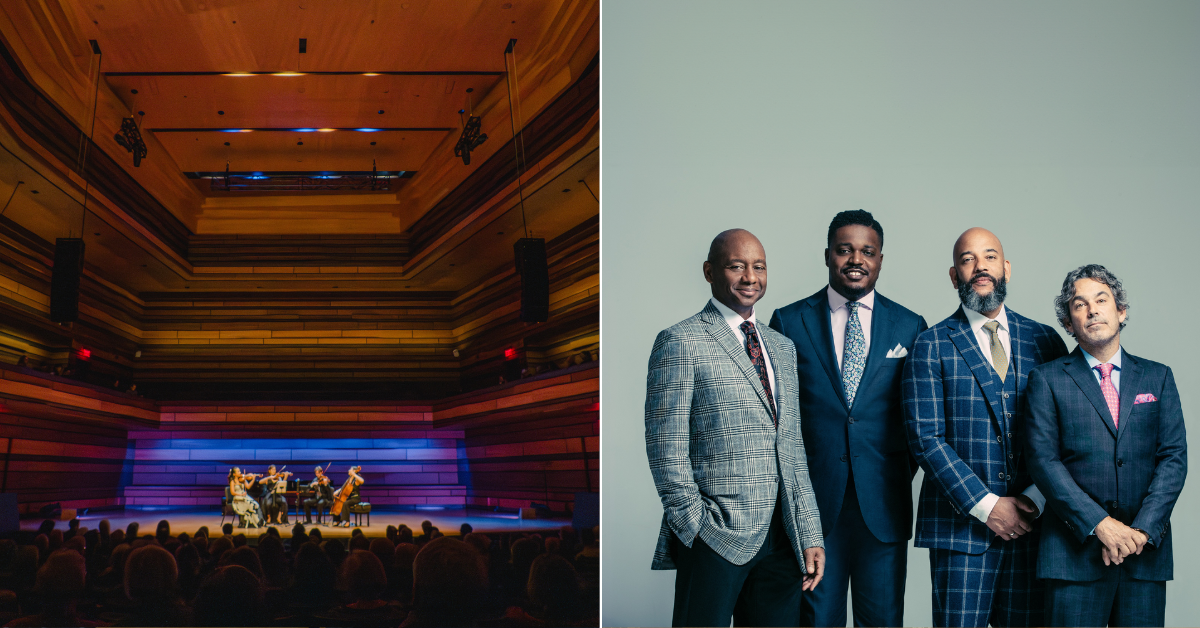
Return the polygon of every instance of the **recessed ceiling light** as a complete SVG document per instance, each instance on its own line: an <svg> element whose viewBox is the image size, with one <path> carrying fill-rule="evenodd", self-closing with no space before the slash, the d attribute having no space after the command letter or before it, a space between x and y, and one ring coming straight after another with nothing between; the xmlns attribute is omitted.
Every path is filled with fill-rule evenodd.
<svg viewBox="0 0 1200 628"><path fill-rule="evenodd" d="M500 231L496 233L498 234L496 235L504 235L504 231Z"/></svg>
<svg viewBox="0 0 1200 628"><path fill-rule="evenodd" d="M136 95L138 92L138 90L136 89L131 89L131 93Z"/></svg>
<svg viewBox="0 0 1200 628"><path fill-rule="evenodd" d="M568 193L572 190L569 188L567 188L562 190L563 193Z"/></svg>
<svg viewBox="0 0 1200 628"><path fill-rule="evenodd" d="M228 142L224 142L224 146L230 146L230 143Z"/></svg>
<svg viewBox="0 0 1200 628"><path fill-rule="evenodd" d="M225 115L225 112L222 110L218 110L218 115Z"/></svg>
<svg viewBox="0 0 1200 628"><path fill-rule="evenodd" d="M303 141L298 141L297 144L298 146L302 146L304 144Z"/></svg>
<svg viewBox="0 0 1200 628"><path fill-rule="evenodd" d="M378 114L384 114L385 112L385 110L378 110Z"/></svg>
<svg viewBox="0 0 1200 628"><path fill-rule="evenodd" d="M143 111L138 111L138 115L140 116L144 116L145 114L145 112Z"/></svg>
<svg viewBox="0 0 1200 628"><path fill-rule="evenodd" d="M39 194L39 191L37 190L32 190L32 194Z"/></svg>
<svg viewBox="0 0 1200 628"><path fill-rule="evenodd" d="M377 142L373 141L369 143L371 144L369 145L375 146Z"/></svg>

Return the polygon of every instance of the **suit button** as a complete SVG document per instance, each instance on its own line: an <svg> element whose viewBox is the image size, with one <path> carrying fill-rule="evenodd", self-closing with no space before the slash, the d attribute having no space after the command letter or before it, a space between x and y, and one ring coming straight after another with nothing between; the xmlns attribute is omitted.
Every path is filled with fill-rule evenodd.
<svg viewBox="0 0 1200 628"><path fill-rule="evenodd" d="M1011 432L1007 432L1006 435L1007 438L1011 439L1012 437L1012 436Z"/></svg>
<svg viewBox="0 0 1200 628"><path fill-rule="evenodd" d="M1003 440L1001 436L997 436L997 441L998 443L1002 443L1002 439Z"/></svg>
<svg viewBox="0 0 1200 628"><path fill-rule="evenodd" d="M844 455L841 455L840 459L842 462L846 462L848 460L848 456L846 454L842 454Z"/></svg>
<svg viewBox="0 0 1200 628"><path fill-rule="evenodd" d="M1009 392L1008 394L1007 392L1003 394L1003 398L1007 399L1008 397L1009 399Z"/></svg>
<svg viewBox="0 0 1200 628"><path fill-rule="evenodd" d="M1010 452L1009 454L1008 452L1008 458L1011 459L1014 457L1014 454Z"/></svg>
<svg viewBox="0 0 1200 628"><path fill-rule="evenodd" d="M1008 481L1012 480L1010 475L1006 475L1005 478Z"/></svg>
<svg viewBox="0 0 1200 628"><path fill-rule="evenodd" d="M1117 462L1117 466L1119 467L1123 466L1123 459L1118 459Z"/></svg>
<svg viewBox="0 0 1200 628"><path fill-rule="evenodd" d="M999 473L998 475L998 479L1002 480L1005 478L1005 474L1003 473Z"/></svg>
<svg viewBox="0 0 1200 628"><path fill-rule="evenodd" d="M1010 412L1006 412L1006 418L1010 418L1012 417L1012 413Z"/></svg>
<svg viewBox="0 0 1200 628"><path fill-rule="evenodd" d="M853 424L855 421L854 416L853 418L852 416L848 418L848 423Z"/></svg>

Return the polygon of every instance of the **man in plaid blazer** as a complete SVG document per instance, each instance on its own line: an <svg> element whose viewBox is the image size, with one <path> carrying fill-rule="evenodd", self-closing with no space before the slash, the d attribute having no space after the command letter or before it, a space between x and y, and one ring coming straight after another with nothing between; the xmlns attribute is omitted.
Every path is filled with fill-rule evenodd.
<svg viewBox="0 0 1200 628"><path fill-rule="evenodd" d="M824 554L820 520L809 478L800 428L795 349L791 341L757 321L753 307L766 290L766 255L759 240L744 230L730 230L716 236L703 269L714 296L700 313L659 333L649 363L645 417L647 451L652 475L665 510L651 569L677 569L673 626L728 626L732 618L738 626L797 626L802 590L815 588L823 574Z"/></svg>
<svg viewBox="0 0 1200 628"><path fill-rule="evenodd" d="M1046 586L1046 621L1050 626L1164 626L1166 581L1173 578L1172 540L1168 522L1186 476L1186 435L1179 394L1169 367L1125 352L1119 330L1125 326L1128 304L1122 283L1102 265L1085 265L1069 273L1055 302L1058 319L1080 345L1069 355L1034 369L1029 377L1027 447L1031 475L1046 497L1051 511L1043 524L1037 569Z"/></svg>
<svg viewBox="0 0 1200 628"><path fill-rule="evenodd" d="M1045 501L1030 479L1022 452L1024 422L1022 400L1028 375L1034 367L1067 354L1058 332L1003 307L1011 267L995 234L975 227L956 240L950 276L963 307L919 336L905 366L902 388L909 447L925 473L918 506L915 546L930 548L934 623L939 626L1029 626L1043 624L1043 591L1035 576L1037 537L1036 519Z"/></svg>

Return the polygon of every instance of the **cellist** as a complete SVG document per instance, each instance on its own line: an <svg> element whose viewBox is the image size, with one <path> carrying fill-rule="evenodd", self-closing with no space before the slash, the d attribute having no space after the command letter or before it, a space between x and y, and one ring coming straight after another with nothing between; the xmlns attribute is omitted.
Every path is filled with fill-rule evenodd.
<svg viewBox="0 0 1200 628"><path fill-rule="evenodd" d="M333 526L349 527L349 517L348 508L357 504L361 501L358 489L365 481L360 474L362 467L360 465L349 468L349 476L343 485L334 492L334 501L330 509L330 513L333 519Z"/></svg>

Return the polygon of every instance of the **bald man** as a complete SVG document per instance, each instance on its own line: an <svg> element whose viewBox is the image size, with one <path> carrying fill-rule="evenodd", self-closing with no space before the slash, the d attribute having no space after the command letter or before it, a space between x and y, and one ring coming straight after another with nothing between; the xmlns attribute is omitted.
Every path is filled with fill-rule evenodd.
<svg viewBox="0 0 1200 628"><path fill-rule="evenodd" d="M987 229L973 228L963 233L955 243L949 276L962 304L954 314L919 335L904 368L902 391L908 446L925 473L918 506L915 546L929 548L935 626L1043 626L1044 593L1036 577L1038 518L1046 502L1031 480L1022 451L1025 420L1023 398L1028 374L1034 367L1067 354L1064 342L1054 329L1020 315L1003 305L1012 271L999 239Z"/></svg>
<svg viewBox="0 0 1200 628"><path fill-rule="evenodd" d="M664 511L652 569L677 569L672 625L683 626L745 626L797 626L802 590L812 590L821 580L825 563L820 519L808 472L800 423L796 351L793 342L757 319L754 307L767 289L766 253L758 239L745 230L729 230L714 238L702 270L713 294L701 312L659 333L649 361L645 415L647 455Z"/></svg>

